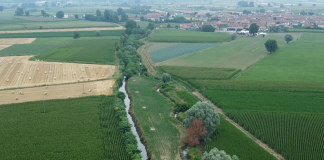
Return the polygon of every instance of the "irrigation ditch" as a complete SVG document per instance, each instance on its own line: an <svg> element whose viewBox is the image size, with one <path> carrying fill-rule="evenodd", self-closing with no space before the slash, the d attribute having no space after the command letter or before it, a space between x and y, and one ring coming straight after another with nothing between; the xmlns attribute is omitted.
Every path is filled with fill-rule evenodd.
<svg viewBox="0 0 324 160"><path fill-rule="evenodd" d="M152 153L151 152L147 150L147 142L143 136L144 135L142 130L141 129L135 116L133 106L132 97L129 90L128 85L126 78L124 78L123 84L119 89L119 91L124 93L126 96L124 100L124 103L126 107L127 117L127 118L129 122L132 126L131 129L132 133L136 136L137 143L137 147L141 152L142 160L148 160Z"/></svg>

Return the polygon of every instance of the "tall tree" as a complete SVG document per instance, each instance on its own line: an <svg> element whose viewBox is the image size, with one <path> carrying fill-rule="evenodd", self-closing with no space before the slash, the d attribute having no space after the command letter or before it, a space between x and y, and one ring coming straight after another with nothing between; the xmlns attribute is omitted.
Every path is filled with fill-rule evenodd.
<svg viewBox="0 0 324 160"><path fill-rule="evenodd" d="M110 21L110 11L106 9L104 12L104 16L106 20L106 21Z"/></svg>
<svg viewBox="0 0 324 160"><path fill-rule="evenodd" d="M214 32L215 30L215 28L211 25L203 25L202 27L202 31L205 32Z"/></svg>
<svg viewBox="0 0 324 160"><path fill-rule="evenodd" d="M59 11L56 13L56 17L59 18L63 18L64 16L64 12L63 11Z"/></svg>
<svg viewBox="0 0 324 160"><path fill-rule="evenodd" d="M125 12L124 11L122 8L118 8L117 10L117 14L120 15L121 15Z"/></svg>
<svg viewBox="0 0 324 160"><path fill-rule="evenodd" d="M80 15L76 14L74 15L75 19L78 19L80 17L78 16Z"/></svg>
<svg viewBox="0 0 324 160"><path fill-rule="evenodd" d="M170 17L170 13L168 11L167 16L168 17Z"/></svg>
<svg viewBox="0 0 324 160"><path fill-rule="evenodd" d="M249 4L249 7L254 7L254 2L251 1Z"/></svg>
<svg viewBox="0 0 324 160"><path fill-rule="evenodd" d="M121 22L125 22L128 21L129 18L127 14L126 15L125 13L121 15Z"/></svg>
<svg viewBox="0 0 324 160"><path fill-rule="evenodd" d="M155 29L155 25L153 23L149 23L147 27L147 29L154 30Z"/></svg>
<svg viewBox="0 0 324 160"><path fill-rule="evenodd" d="M3 6L0 6L0 12L3 12L4 8Z"/></svg>
<svg viewBox="0 0 324 160"><path fill-rule="evenodd" d="M165 83L171 81L171 75L167 73L163 73L162 78L163 82Z"/></svg>
<svg viewBox="0 0 324 160"><path fill-rule="evenodd" d="M203 123L207 130L207 136L203 136L205 141L209 140L209 136L212 135L215 130L215 126L219 125L220 123L219 117L218 113L212 104L208 102L198 102L188 110L184 113L186 113L186 118L184 126L187 128L191 125L192 121L196 118L200 119L204 122Z"/></svg>
<svg viewBox="0 0 324 160"><path fill-rule="evenodd" d="M207 152L204 153L202 160L239 160L239 158L235 155L234 154L232 158L231 156L226 154L226 152L222 150L223 151L219 151L217 148L213 148L209 153Z"/></svg>
<svg viewBox="0 0 324 160"><path fill-rule="evenodd" d="M102 15L100 10L96 10L96 16L101 17L101 15Z"/></svg>
<svg viewBox="0 0 324 160"><path fill-rule="evenodd" d="M80 34L77 32L75 32L73 38L76 39L80 38Z"/></svg>
<svg viewBox="0 0 324 160"><path fill-rule="evenodd" d="M23 8L20 7L16 9L15 14L17 16L21 16L25 13L24 12Z"/></svg>
<svg viewBox="0 0 324 160"><path fill-rule="evenodd" d="M211 16L211 14L210 13L206 13L206 17L208 18L208 21Z"/></svg>
<svg viewBox="0 0 324 160"><path fill-rule="evenodd" d="M293 36L289 34L288 34L286 35L285 36L285 40L287 43L287 44L291 41L293 40Z"/></svg>
<svg viewBox="0 0 324 160"><path fill-rule="evenodd" d="M265 46L268 52L270 52L270 54L276 52L278 49L278 45L276 40L270 39L265 42Z"/></svg>
<svg viewBox="0 0 324 160"><path fill-rule="evenodd" d="M255 33L258 33L259 29L259 27L256 23L252 23L249 28L249 33L255 35Z"/></svg>
<svg viewBox="0 0 324 160"><path fill-rule="evenodd" d="M186 137L185 141L188 145L193 146L200 144L200 140L202 139L202 136L206 136L207 134L206 128L203 124L202 120L200 119L195 118L192 122L192 123L186 130L187 137Z"/></svg>
<svg viewBox="0 0 324 160"><path fill-rule="evenodd" d="M136 22L132 20L128 20L125 26L127 28L133 29L137 27L137 23Z"/></svg>
<svg viewBox="0 0 324 160"><path fill-rule="evenodd" d="M29 16L30 14L30 12L29 11L25 11L25 16Z"/></svg>

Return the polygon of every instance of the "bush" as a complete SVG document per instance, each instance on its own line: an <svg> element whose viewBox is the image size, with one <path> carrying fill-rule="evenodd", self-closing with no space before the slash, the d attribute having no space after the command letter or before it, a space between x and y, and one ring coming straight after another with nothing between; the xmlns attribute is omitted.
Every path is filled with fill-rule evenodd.
<svg viewBox="0 0 324 160"><path fill-rule="evenodd" d="M231 36L231 40L235 40L237 38L237 34L235 33L234 32Z"/></svg>
<svg viewBox="0 0 324 160"><path fill-rule="evenodd" d="M98 37L102 36L101 35L100 31L96 31L96 36Z"/></svg>
<svg viewBox="0 0 324 160"><path fill-rule="evenodd" d="M80 34L77 32L75 32L73 38L76 39L80 38Z"/></svg>
<svg viewBox="0 0 324 160"><path fill-rule="evenodd" d="M214 32L215 30L215 28L211 25L203 25L202 30L204 32Z"/></svg>
<svg viewBox="0 0 324 160"><path fill-rule="evenodd" d="M163 82L165 83L171 81L171 75L167 73L163 73L162 78Z"/></svg>
<svg viewBox="0 0 324 160"><path fill-rule="evenodd" d="M188 150L188 158L190 158L192 160L201 160L202 156L202 154L199 149L199 148L194 147L190 147Z"/></svg>

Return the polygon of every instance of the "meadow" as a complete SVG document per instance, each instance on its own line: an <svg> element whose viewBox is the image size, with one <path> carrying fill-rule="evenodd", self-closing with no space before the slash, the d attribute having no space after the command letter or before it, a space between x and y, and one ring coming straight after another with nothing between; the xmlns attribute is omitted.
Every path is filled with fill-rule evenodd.
<svg viewBox="0 0 324 160"><path fill-rule="evenodd" d="M63 46L58 48L41 54L34 57L33 59L38 59L48 61L71 62L85 63L108 64L115 64L115 44L119 39L119 37L98 37L96 38L90 38L73 40L73 41Z"/></svg>
<svg viewBox="0 0 324 160"><path fill-rule="evenodd" d="M169 115L172 110L172 104L154 89L154 86L159 82L156 80L151 78L143 77L133 77L128 81L130 90L133 98L134 110L136 117L143 132L148 145L148 149L152 152L153 156L152 159L162 159L162 157L167 157L167 159L177 159L178 153L178 147L180 144L180 135L183 133L180 133L179 128L181 131L182 125L176 120ZM153 126L155 130L150 130Z"/></svg>
<svg viewBox="0 0 324 160"><path fill-rule="evenodd" d="M173 76L175 76L184 80L193 79L200 79L204 80L209 79L217 80L224 79L229 79L240 71L241 70L222 68L217 68L197 67L187 67L167 66L159 66L158 68L162 70L162 71L170 74Z"/></svg>
<svg viewBox="0 0 324 160"><path fill-rule="evenodd" d="M73 31L70 31L66 32L43 32L25 33L2 33L0 34L0 38L39 38L58 37L70 37L72 38L75 32ZM123 32L124 34L124 30L104 30L100 31L101 35L102 36L120 36ZM78 31L78 32L80 35L80 37L95 37L96 35L96 31Z"/></svg>
<svg viewBox="0 0 324 160"><path fill-rule="evenodd" d="M281 48L285 48L286 44L284 40L284 34L272 33L265 38L257 37L240 37L236 40L228 43L223 43L219 45L200 51L199 51L179 57L172 59L159 63L159 65L174 66L179 66L202 67L225 68L245 69L255 63L267 56L269 54L264 47L264 43L269 39L277 39L278 43ZM213 34L210 33L208 34L215 37ZM298 37L297 33L294 37ZM290 43L296 43L295 42Z"/></svg>
<svg viewBox="0 0 324 160"><path fill-rule="evenodd" d="M171 59L177 57L181 56L194 52L212 47L218 45L217 43L193 43L187 43L173 44L171 43L170 45L164 44L162 44L163 48L161 47L159 43L153 43L153 46L150 47L149 52L152 57L152 58L156 63Z"/></svg>
<svg viewBox="0 0 324 160"><path fill-rule="evenodd" d="M92 97L61 100L48 100L44 101L45 113L43 107L43 101L31 102L16 104L4 105L0 106L0 123L3 129L0 130L1 138L0 136L1 143L0 152L2 159L96 159L100 160L109 159L128 160L126 152L118 126L119 122L115 115L114 106L114 101L115 97L109 96L98 96Z"/></svg>
<svg viewBox="0 0 324 160"><path fill-rule="evenodd" d="M153 35L148 39L150 42L154 42L179 43L209 43L222 42L226 42L230 41L230 34L226 33L216 33L193 31L187 31L176 29L157 29L159 30L155 30Z"/></svg>
<svg viewBox="0 0 324 160"><path fill-rule="evenodd" d="M194 96L190 94L186 91L178 91L176 92L177 96L178 96L185 102L190 106L192 106L198 102L198 99Z"/></svg>
<svg viewBox="0 0 324 160"><path fill-rule="evenodd" d="M324 59L323 55L324 45L324 41L321 34L309 33L303 33L299 41L295 41L286 46L279 51L270 55L255 65L246 70L241 76L236 79L241 80L268 81L294 81L317 82L324 82L324 74L322 74L324 71L323 63Z"/></svg>
<svg viewBox="0 0 324 160"><path fill-rule="evenodd" d="M220 150L224 150L227 154L233 155L237 155L238 156L240 160L272 160L276 160L276 158L262 148L257 144L250 138L248 137L229 122L227 121L223 115L220 115L220 125L216 127L216 131L215 132L212 136L210 141L205 145L205 151L209 152L212 148L216 147Z"/></svg>

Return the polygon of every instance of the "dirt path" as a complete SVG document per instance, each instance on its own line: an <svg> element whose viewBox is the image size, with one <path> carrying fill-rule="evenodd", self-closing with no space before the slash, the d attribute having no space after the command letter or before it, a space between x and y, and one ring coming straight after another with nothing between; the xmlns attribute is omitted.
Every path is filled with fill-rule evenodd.
<svg viewBox="0 0 324 160"><path fill-rule="evenodd" d="M2 33L28 33L45 32L61 32L78 31L90 31L107 30L124 30L125 28L121 26L117 26L119 27L103 27L87 28L79 28L63 29L50 29L34 30L24 30L8 31L0 31L0 35Z"/></svg>
<svg viewBox="0 0 324 160"><path fill-rule="evenodd" d="M155 69L154 62L149 53L149 49L152 45L153 44L146 43L138 49L138 52L141 56L143 64L147 67L149 73L153 75L157 76L157 71Z"/></svg>
<svg viewBox="0 0 324 160"><path fill-rule="evenodd" d="M264 149L270 153L279 160L285 160L285 158L281 155L277 153L271 148L266 144L264 143L253 135L251 134L246 130L238 124L231 119L226 116L221 108L220 108L211 102L205 97L200 93L198 92L192 92L192 94L199 98L199 99L207 101L214 105L218 113L222 114L227 118L224 118L236 127L236 128L240 130L253 140Z"/></svg>

